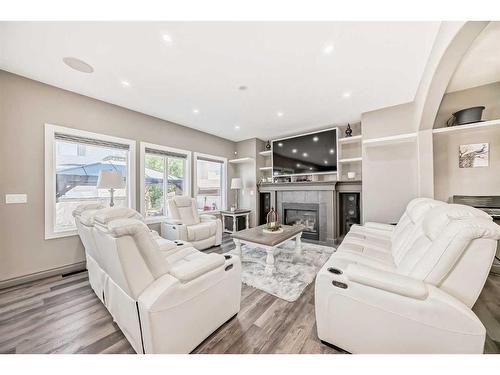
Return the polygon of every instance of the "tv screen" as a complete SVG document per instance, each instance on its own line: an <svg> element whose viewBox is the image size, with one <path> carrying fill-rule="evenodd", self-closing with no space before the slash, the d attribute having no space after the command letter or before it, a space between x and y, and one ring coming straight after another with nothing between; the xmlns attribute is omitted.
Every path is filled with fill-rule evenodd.
<svg viewBox="0 0 500 375"><path fill-rule="evenodd" d="M337 171L337 128L308 134L276 140L272 141L273 172L273 176L284 176L300 174L331 173Z"/></svg>

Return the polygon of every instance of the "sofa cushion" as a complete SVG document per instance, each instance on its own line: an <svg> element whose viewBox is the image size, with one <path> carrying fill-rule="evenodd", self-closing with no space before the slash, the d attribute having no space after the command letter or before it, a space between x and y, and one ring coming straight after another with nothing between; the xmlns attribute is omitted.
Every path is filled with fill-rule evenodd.
<svg viewBox="0 0 500 375"><path fill-rule="evenodd" d="M187 227L188 241L197 241L204 240L210 237L215 236L217 228L217 221L208 221L206 222L202 222L195 225L191 225Z"/></svg>
<svg viewBox="0 0 500 375"><path fill-rule="evenodd" d="M131 208L121 207L108 207L110 208L105 208L99 211L95 216L95 220L96 222L105 226L110 222L114 220L124 218L135 219L143 221L143 216L139 213Z"/></svg>

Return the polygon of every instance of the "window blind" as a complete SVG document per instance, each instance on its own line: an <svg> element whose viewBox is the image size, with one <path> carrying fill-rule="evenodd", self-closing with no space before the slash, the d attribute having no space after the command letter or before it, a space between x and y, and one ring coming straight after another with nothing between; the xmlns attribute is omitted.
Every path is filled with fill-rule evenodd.
<svg viewBox="0 0 500 375"><path fill-rule="evenodd" d="M225 163L222 160L212 159L208 157L206 157L198 156L197 159L198 160L206 161L214 163L223 164Z"/></svg>
<svg viewBox="0 0 500 375"><path fill-rule="evenodd" d="M81 144L85 144L103 147L118 149L125 150L129 150L129 145L115 142L106 141L95 139L77 136L60 133L55 133L55 139L61 141Z"/></svg>
<svg viewBox="0 0 500 375"><path fill-rule="evenodd" d="M146 148L145 150L146 154L150 154L163 156L179 158L183 159L187 159L187 157L185 154L175 153L175 152L159 150L150 148Z"/></svg>

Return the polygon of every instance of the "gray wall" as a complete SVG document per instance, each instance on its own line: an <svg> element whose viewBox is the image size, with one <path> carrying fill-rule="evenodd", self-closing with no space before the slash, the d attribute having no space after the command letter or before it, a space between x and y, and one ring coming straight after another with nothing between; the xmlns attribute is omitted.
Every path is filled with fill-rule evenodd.
<svg viewBox="0 0 500 375"><path fill-rule="evenodd" d="M447 201L454 195L500 195L500 129L495 128L474 129L468 132L452 133L443 133L434 135L434 176L435 198L440 200ZM467 168L459 168L458 163L458 149L461 144L471 144L474 143L489 143L489 167Z"/></svg>
<svg viewBox="0 0 500 375"><path fill-rule="evenodd" d="M363 146L362 178L363 212L364 221L397 222L403 213L409 201L418 195L418 164L417 143L416 139L412 142ZM362 114L362 126L363 140L409 133L414 132L412 125L414 109L413 104L409 103Z"/></svg>
<svg viewBox="0 0 500 375"><path fill-rule="evenodd" d="M49 123L89 131L227 157L229 159L234 157L235 146L234 142L100 101L5 72L0 71L0 238L0 281L74 264L84 260L84 251L77 236L44 241L44 124ZM28 193L28 204L6 204L4 197L8 193ZM232 176L233 167L228 165L228 184ZM136 190L139 195L139 168L137 168L137 183ZM228 205L232 204L232 195L228 193ZM137 144L137 161L139 158L139 148Z"/></svg>
<svg viewBox="0 0 500 375"><path fill-rule="evenodd" d="M446 122L451 116L451 114L461 109L482 105L486 107L483 113L483 120L489 120L500 119L500 82L496 82L490 84L453 92L444 95L434 124L434 128L438 128L446 126Z"/></svg>

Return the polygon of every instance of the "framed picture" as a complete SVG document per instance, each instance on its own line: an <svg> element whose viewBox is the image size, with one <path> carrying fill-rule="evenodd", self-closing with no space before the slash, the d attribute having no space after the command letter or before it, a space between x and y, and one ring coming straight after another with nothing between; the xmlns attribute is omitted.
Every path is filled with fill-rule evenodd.
<svg viewBox="0 0 500 375"><path fill-rule="evenodd" d="M459 145L459 167L464 168L489 167L489 143L480 143L476 144Z"/></svg>

